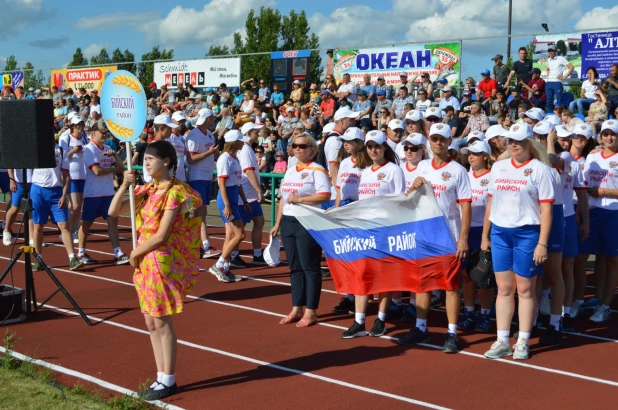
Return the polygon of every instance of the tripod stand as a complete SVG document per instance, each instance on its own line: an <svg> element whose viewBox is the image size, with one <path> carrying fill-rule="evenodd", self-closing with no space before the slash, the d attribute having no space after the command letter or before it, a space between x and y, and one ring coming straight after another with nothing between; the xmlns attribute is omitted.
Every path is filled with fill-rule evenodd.
<svg viewBox="0 0 618 410"><path fill-rule="evenodd" d="M54 296L59 292L62 292L86 323L92 327L92 323L51 270L45 263L33 246L29 246L30 240L29 229L30 213L32 209L27 181L27 172L24 168L22 171L22 184L24 195L22 203L24 233L24 241L25 245L19 248L19 250L0 277L0 284L23 254L24 258L25 266L25 287L26 309L26 317L35 313L49 301ZM41 303L37 305L32 266L31 255L37 260L39 264L48 275L58 288L57 290Z"/></svg>

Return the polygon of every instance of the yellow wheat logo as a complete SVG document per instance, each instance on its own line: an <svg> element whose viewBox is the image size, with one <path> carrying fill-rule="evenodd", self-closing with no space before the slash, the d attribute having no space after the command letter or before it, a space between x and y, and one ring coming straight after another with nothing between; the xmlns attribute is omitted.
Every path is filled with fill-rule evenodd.
<svg viewBox="0 0 618 410"><path fill-rule="evenodd" d="M127 138L132 137L133 133L133 130L129 128L125 127L122 126L110 120L107 120L106 123L109 129L116 137L121 138Z"/></svg>
<svg viewBox="0 0 618 410"><path fill-rule="evenodd" d="M112 84L114 84L126 87L136 92L141 94L141 90L139 82L128 76L124 75L118 75L113 78Z"/></svg>

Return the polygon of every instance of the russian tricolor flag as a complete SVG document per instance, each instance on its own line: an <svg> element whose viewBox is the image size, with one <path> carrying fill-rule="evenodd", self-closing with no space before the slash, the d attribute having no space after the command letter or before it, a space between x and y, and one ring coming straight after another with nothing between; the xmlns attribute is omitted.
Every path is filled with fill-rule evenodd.
<svg viewBox="0 0 618 410"><path fill-rule="evenodd" d="M458 274L461 263L456 257L456 247L445 218L428 186L424 185L407 196L403 195L384 196L358 201L340 208L332 209L326 213L320 209L302 205L294 206L294 215L322 247L338 293L345 294L366 295L384 292L401 291L425 292L437 289L452 290L460 287Z"/></svg>

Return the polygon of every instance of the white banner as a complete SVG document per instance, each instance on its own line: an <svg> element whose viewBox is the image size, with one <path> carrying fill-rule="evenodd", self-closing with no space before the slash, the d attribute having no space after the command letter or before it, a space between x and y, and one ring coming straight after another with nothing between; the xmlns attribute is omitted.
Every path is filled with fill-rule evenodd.
<svg viewBox="0 0 618 410"><path fill-rule="evenodd" d="M164 84L170 89L176 89L178 84L191 85L198 87L219 87L220 83L225 83L229 87L233 87L240 86L240 70L241 58L217 58L215 59L207 59L176 61L171 62L155 63L154 68L154 81L158 87Z"/></svg>

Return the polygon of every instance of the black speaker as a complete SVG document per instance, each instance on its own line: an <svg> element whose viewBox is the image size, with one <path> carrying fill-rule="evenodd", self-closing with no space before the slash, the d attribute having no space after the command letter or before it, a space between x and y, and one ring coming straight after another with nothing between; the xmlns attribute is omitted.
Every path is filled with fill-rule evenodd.
<svg viewBox="0 0 618 410"><path fill-rule="evenodd" d="M53 103L51 99L41 100L10 100L0 101L0 168L13 169L25 169L52 168L56 167L55 148Z"/></svg>

